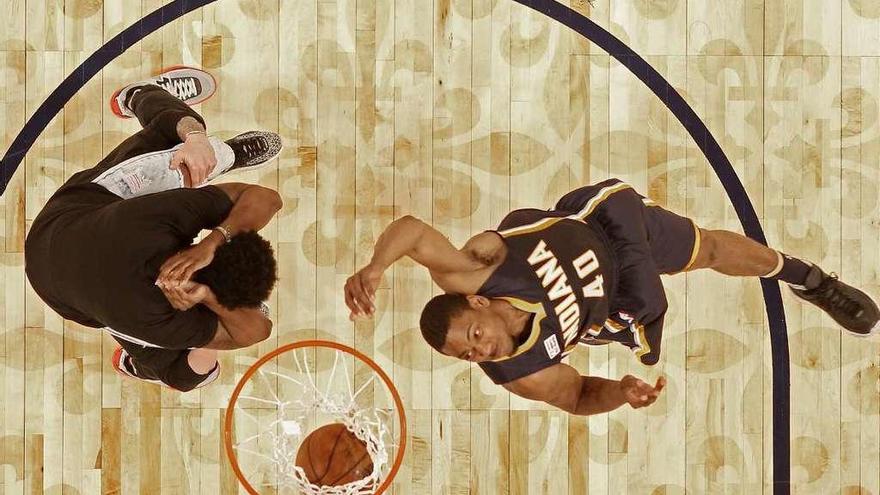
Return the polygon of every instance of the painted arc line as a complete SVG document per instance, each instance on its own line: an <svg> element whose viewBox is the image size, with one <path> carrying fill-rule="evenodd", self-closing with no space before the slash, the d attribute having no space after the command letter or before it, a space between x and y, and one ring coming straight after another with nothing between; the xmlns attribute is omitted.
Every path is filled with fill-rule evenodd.
<svg viewBox="0 0 880 495"><path fill-rule="evenodd" d="M747 236L766 245L766 238L754 208L743 186L729 160L702 120L678 92L649 64L633 50L609 32L578 12L554 0L514 0L518 3L537 11L574 30L608 53L626 67L648 87L663 102L686 129L704 154L717 175L733 205ZM787 495L790 491L790 368L787 328L779 284L775 281L761 279L761 283L770 332L772 364L773 436L773 471L774 493Z"/></svg>
<svg viewBox="0 0 880 495"><path fill-rule="evenodd" d="M610 33L579 13L553 0L514 0L519 3L540 12L572 29L603 49L625 66L658 96L688 131L711 165L726 191L743 226L745 234L765 245L766 239L755 211L729 160L706 126L682 97L663 77L635 52ZM85 84L115 58L148 35L185 14L216 1L212 0L176 0L149 14L110 40L89 57L62 82L46 99L28 121L14 140L0 162L0 196L4 193L12 176L35 141L64 106ZM789 356L786 321L778 283L762 279L761 283L770 330L773 376L773 477L776 493L787 494L790 489L790 395Z"/></svg>

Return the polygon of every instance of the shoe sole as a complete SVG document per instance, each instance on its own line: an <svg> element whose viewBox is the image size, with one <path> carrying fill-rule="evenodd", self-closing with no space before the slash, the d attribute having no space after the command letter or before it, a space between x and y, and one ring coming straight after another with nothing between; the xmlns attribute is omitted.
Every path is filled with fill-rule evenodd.
<svg viewBox="0 0 880 495"><path fill-rule="evenodd" d="M850 331L845 329L848 333L857 337L862 338L869 338L874 336L880 334L880 321L877 321L874 325L868 332L864 334Z"/></svg>
<svg viewBox="0 0 880 495"><path fill-rule="evenodd" d="M880 321L879 319L867 333L861 333L850 330L845 327L832 318L831 319L842 329L851 335L860 338L869 338L880 333ZM793 295L794 295L801 300L814 306L821 310L830 317L829 314L817 306L811 301L803 297L789 284L789 288Z"/></svg>
<svg viewBox="0 0 880 495"><path fill-rule="evenodd" d="M187 103L186 104L191 106L203 103L212 97L216 92L216 88L218 87L216 79L210 72L197 68L184 65L175 65L161 69L157 74L152 77L155 77L170 71L185 69L197 71L206 74L211 78L214 90L209 93L205 96ZM111 97L109 102L112 113L119 118L125 119L129 119L133 117L125 115L120 108L117 99L119 95L129 85L127 85L115 91Z"/></svg>
<svg viewBox="0 0 880 495"><path fill-rule="evenodd" d="M112 356L111 361L112 366L115 372L121 376L127 379L139 382L159 385L174 390L178 390L158 380L152 380L133 376L122 370L120 362L123 349L122 347L117 347Z"/></svg>

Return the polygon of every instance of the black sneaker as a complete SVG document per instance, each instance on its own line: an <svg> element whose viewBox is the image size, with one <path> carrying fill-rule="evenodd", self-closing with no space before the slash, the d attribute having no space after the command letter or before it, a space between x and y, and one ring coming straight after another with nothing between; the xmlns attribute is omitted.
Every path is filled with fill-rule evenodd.
<svg viewBox="0 0 880 495"><path fill-rule="evenodd" d="M839 324L848 331L858 336L866 337L878 332L878 321L880 321L880 310L873 300L863 292L838 280L837 275L833 273L829 275L824 273L818 266L812 265L803 287L790 285L791 289L795 295L821 308Z"/></svg>
<svg viewBox="0 0 880 495"><path fill-rule="evenodd" d="M263 131L248 131L225 142L233 149L235 157L233 165L223 173L255 169L265 164L280 154L283 147L279 134Z"/></svg>
<svg viewBox="0 0 880 495"><path fill-rule="evenodd" d="M121 118L130 118L136 116L130 106L131 99L138 89L146 85L158 86L188 105L195 105L203 102L209 98L215 93L217 86L216 81L210 73L199 69L183 66L174 66L166 69L152 78L130 84L115 91L110 100L112 113Z"/></svg>

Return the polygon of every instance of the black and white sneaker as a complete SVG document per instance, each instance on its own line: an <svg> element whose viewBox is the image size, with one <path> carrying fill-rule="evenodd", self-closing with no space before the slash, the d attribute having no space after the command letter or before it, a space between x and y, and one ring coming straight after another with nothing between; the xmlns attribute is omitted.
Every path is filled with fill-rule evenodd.
<svg viewBox="0 0 880 495"><path fill-rule="evenodd" d="M159 74L150 79L130 84L116 91L110 99L111 109L115 115L121 118L131 118L135 115L129 104L132 97L140 87L151 85L160 87L188 105L195 105L203 102L209 98L215 93L217 86L216 81L210 73L199 69L183 66L176 66L164 70Z"/></svg>
<svg viewBox="0 0 880 495"><path fill-rule="evenodd" d="M262 166L280 154L283 148L280 136L275 133L264 131L248 131L225 142L233 149L235 157L233 165L223 173L250 170Z"/></svg>
<svg viewBox="0 0 880 495"><path fill-rule="evenodd" d="M115 371L122 376L153 384L160 385L172 390L181 391L165 383L160 380L145 378L139 375L130 355L121 346L116 348L111 358L111 364ZM203 387L213 382L219 377L220 371L219 361L210 373L208 373L202 381L194 386L192 390Z"/></svg>
<svg viewBox="0 0 880 495"><path fill-rule="evenodd" d="M791 289L796 296L818 306L849 332L857 336L866 337L880 332L880 310L874 301L865 293L838 280L837 274L826 274L817 266L813 264L803 287L790 285Z"/></svg>

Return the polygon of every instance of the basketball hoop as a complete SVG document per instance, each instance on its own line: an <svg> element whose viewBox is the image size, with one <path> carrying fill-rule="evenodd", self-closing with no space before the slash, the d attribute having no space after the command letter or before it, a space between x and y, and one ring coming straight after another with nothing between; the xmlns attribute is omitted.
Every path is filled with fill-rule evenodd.
<svg viewBox="0 0 880 495"><path fill-rule="evenodd" d="M404 409L398 392L387 374L371 359L355 349L331 341L309 340L285 345L263 356L247 370L234 389L225 415L224 428L224 443L233 471L249 494L261 494L260 486L273 493L303 493L309 495L356 495L381 494L389 487L402 462L406 441L406 422ZM340 486L320 486L309 481L304 470L295 463L302 440L312 431L326 423L342 423L365 447L372 461L372 471L361 479Z"/></svg>

